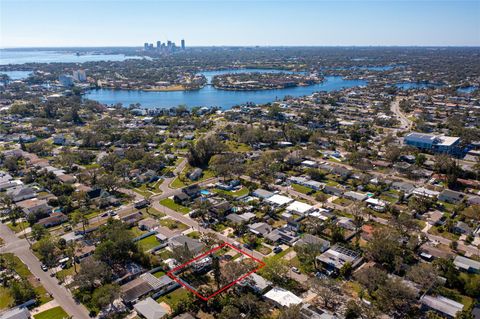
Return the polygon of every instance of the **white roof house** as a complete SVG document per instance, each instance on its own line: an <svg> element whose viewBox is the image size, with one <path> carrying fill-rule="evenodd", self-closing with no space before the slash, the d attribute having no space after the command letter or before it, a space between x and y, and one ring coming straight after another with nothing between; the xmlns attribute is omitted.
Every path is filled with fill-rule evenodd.
<svg viewBox="0 0 480 319"><path fill-rule="evenodd" d="M274 195L266 199L266 201L270 203L278 206L282 206L287 204L293 201L293 199L289 198L289 197L277 194Z"/></svg>
<svg viewBox="0 0 480 319"><path fill-rule="evenodd" d="M287 290L277 287L275 287L263 295L266 298L273 301L278 304L282 306L289 307L292 305L297 305L301 303L302 301L303 300L291 292Z"/></svg>
<svg viewBox="0 0 480 319"><path fill-rule="evenodd" d="M168 311L161 305L151 298L150 297L138 302L134 305L134 309L140 314L147 319L160 319L165 317L168 315Z"/></svg>
<svg viewBox="0 0 480 319"><path fill-rule="evenodd" d="M310 210L314 207L310 205L299 201L295 201L285 208L287 209L286 210L290 212L302 214L303 215L310 211Z"/></svg>
<svg viewBox="0 0 480 319"><path fill-rule="evenodd" d="M446 315L452 318L456 317L457 313L463 310L464 305L448 298L442 296L438 296L424 295L420 300L423 306L434 310L444 315Z"/></svg>

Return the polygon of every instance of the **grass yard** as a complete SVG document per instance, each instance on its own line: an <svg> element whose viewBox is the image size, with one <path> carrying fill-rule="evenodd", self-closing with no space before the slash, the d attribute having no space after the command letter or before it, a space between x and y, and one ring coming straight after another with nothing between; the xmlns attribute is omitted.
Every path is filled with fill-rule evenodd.
<svg viewBox="0 0 480 319"><path fill-rule="evenodd" d="M178 221L171 219L162 219L161 218L160 223L161 226L169 228L171 230L178 230L182 231L188 228L188 226Z"/></svg>
<svg viewBox="0 0 480 319"><path fill-rule="evenodd" d="M159 278L165 275L166 273L163 271L159 271L154 273L153 272L153 276L157 277L158 278Z"/></svg>
<svg viewBox="0 0 480 319"><path fill-rule="evenodd" d="M29 223L25 221L21 222L17 222L16 225L11 224L13 223L8 223L7 225L10 229L16 233L17 233L23 230L21 229L25 229L29 227L30 227Z"/></svg>
<svg viewBox="0 0 480 319"><path fill-rule="evenodd" d="M189 299L191 294L191 293L186 290L186 289L182 287L173 291L166 295L159 297L156 301L159 303L164 302L168 304L173 310L177 309L179 304L183 303Z"/></svg>
<svg viewBox="0 0 480 319"><path fill-rule="evenodd" d="M302 185L296 184L291 184L292 189L293 189L298 192L305 194L309 194L314 191L310 188Z"/></svg>
<svg viewBox="0 0 480 319"><path fill-rule="evenodd" d="M246 144L242 143L240 143L233 141L229 140L225 143L230 149L231 150L237 152L248 152L252 150L250 146Z"/></svg>
<svg viewBox="0 0 480 319"><path fill-rule="evenodd" d="M351 200L344 198L340 197L336 199L332 202L334 203L345 207L345 206L349 206L352 202Z"/></svg>
<svg viewBox="0 0 480 319"><path fill-rule="evenodd" d="M176 177L170 185L170 187L175 189L177 188L181 188L190 185L194 183L200 182L213 177L215 176L214 172L212 170L208 169L203 170L202 175L198 180L194 181L191 180L186 176L187 172L191 171L191 167L187 164L179 176Z"/></svg>
<svg viewBox="0 0 480 319"><path fill-rule="evenodd" d="M35 319L60 319L69 318L69 315L59 306L58 306L37 314L33 316Z"/></svg>
<svg viewBox="0 0 480 319"><path fill-rule="evenodd" d="M457 241L459 238L459 236L455 234L449 232L445 230L443 231L439 231L439 228L436 226L432 226L428 231L428 233L433 235L440 236L446 238L450 240Z"/></svg>
<svg viewBox="0 0 480 319"><path fill-rule="evenodd" d="M264 255L267 255L271 253L272 251L273 250L268 247L263 245L259 245L255 250L259 252Z"/></svg>
<svg viewBox="0 0 480 319"><path fill-rule="evenodd" d="M6 309L10 307L10 306L14 304L14 299L11 294L8 288L1 286L0 287L0 310Z"/></svg>
<svg viewBox="0 0 480 319"><path fill-rule="evenodd" d="M180 213L185 214L189 213L191 210L187 207L180 205L174 202L174 200L170 198L165 198L167 199L162 199L160 202L160 204L175 211Z"/></svg>
<svg viewBox="0 0 480 319"><path fill-rule="evenodd" d="M147 251L159 245L161 245L160 244L157 239L154 235L151 235L151 236L144 238L136 243L138 244L138 245L142 251Z"/></svg>
<svg viewBox="0 0 480 319"><path fill-rule="evenodd" d="M235 197L240 197L245 196L249 194L249 192L248 188L244 187L242 187L242 188L236 191L228 191L219 189L215 189L212 191L219 194L223 194Z"/></svg>
<svg viewBox="0 0 480 319"><path fill-rule="evenodd" d="M187 236L194 239L199 239L200 237L200 232L196 231L193 231L189 233L188 232Z"/></svg>
<svg viewBox="0 0 480 319"><path fill-rule="evenodd" d="M159 186L163 183L163 179L159 179L159 180L152 183L144 184L136 188L133 188L134 191L141 195L145 197L149 197L153 195L158 195L162 193L162 192L159 188Z"/></svg>

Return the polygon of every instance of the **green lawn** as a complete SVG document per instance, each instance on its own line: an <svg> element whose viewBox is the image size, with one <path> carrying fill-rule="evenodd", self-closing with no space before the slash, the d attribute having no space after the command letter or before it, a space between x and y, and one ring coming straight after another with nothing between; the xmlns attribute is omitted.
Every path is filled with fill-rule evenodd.
<svg viewBox="0 0 480 319"><path fill-rule="evenodd" d="M171 230L184 230L188 228L188 226L178 221L170 219L164 219L160 220L160 225L168 228Z"/></svg>
<svg viewBox="0 0 480 319"><path fill-rule="evenodd" d="M23 222L17 222L15 226L11 223L8 223L7 225L10 229L16 233L22 231L22 229L26 229L26 228L30 227L29 223L25 221Z"/></svg>
<svg viewBox="0 0 480 319"><path fill-rule="evenodd" d="M264 255L267 255L271 253L272 251L273 250L268 247L263 245L259 245L255 250L259 252Z"/></svg>
<svg viewBox="0 0 480 319"><path fill-rule="evenodd" d="M68 318L69 316L59 305L58 307L52 308L43 312L39 313L35 315L34 316L35 319L59 319Z"/></svg>
<svg viewBox="0 0 480 319"><path fill-rule="evenodd" d="M33 275L28 268L19 258L14 255L10 253L2 254L0 256L4 259L10 264L12 264L16 271L19 276L30 281L35 283L34 285L34 289L36 293L39 298L39 304L43 304L53 299L48 295L48 294L43 286L39 282L35 281Z"/></svg>
<svg viewBox="0 0 480 319"><path fill-rule="evenodd" d="M154 235L151 235L151 236L144 238L141 240L137 242L139 246L142 251L147 251L159 245L161 245L160 244L157 239Z"/></svg>
<svg viewBox="0 0 480 319"><path fill-rule="evenodd" d="M291 187L296 191L304 194L308 194L314 191L310 188L302 185L296 184L291 184Z"/></svg>
<svg viewBox="0 0 480 319"><path fill-rule="evenodd" d="M249 193L249 192L248 188L244 187L242 187L242 188L236 191L230 191L218 189L214 189L213 192L220 194L223 194L235 197L239 197L248 195Z"/></svg>
<svg viewBox="0 0 480 319"><path fill-rule="evenodd" d="M154 276L158 278L159 278L165 275L166 273L163 271L160 271L153 273Z"/></svg>
<svg viewBox="0 0 480 319"><path fill-rule="evenodd" d="M153 195L157 195L162 193L162 192L159 188L159 186L163 183L163 179L159 179L159 180L152 183L144 184L136 188L133 188L134 191L145 197L149 197Z"/></svg>
<svg viewBox="0 0 480 319"><path fill-rule="evenodd" d="M203 170L202 177L195 181L192 181L186 177L186 173L190 171L191 167L187 164L187 165L184 169L180 175L182 177L182 181L179 177L176 177L172 183L171 182L170 187L175 189L177 188L181 188L192 184L198 182L214 177L215 175L213 171L208 169Z"/></svg>
<svg viewBox="0 0 480 319"><path fill-rule="evenodd" d="M14 300L8 288L1 286L0 287L0 310L6 309L10 307L10 306L14 304Z"/></svg>
<svg viewBox="0 0 480 319"><path fill-rule="evenodd" d="M250 146L246 144L233 141L230 140L225 143L230 149L231 150L235 152L248 152L252 150Z"/></svg>
<svg viewBox="0 0 480 319"><path fill-rule="evenodd" d="M184 302L184 301L188 300L190 293L186 289L182 287L175 290L166 295L159 297L156 301L159 303L164 302L168 304L173 310L177 309L178 305Z"/></svg>
<svg viewBox="0 0 480 319"><path fill-rule="evenodd" d="M180 205L174 202L174 200L170 198L165 198L167 199L162 199L160 202L160 204L175 211L180 213L185 214L189 213L191 210L187 207Z"/></svg>
<svg viewBox="0 0 480 319"><path fill-rule="evenodd" d="M200 232L196 231L193 231L189 233L188 232L187 236L194 239L199 239L200 237Z"/></svg>

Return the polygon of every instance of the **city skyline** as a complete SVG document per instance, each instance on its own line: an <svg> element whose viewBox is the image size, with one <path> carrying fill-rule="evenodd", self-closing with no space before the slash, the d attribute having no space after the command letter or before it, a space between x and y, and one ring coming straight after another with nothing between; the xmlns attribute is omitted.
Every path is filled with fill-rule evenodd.
<svg viewBox="0 0 480 319"><path fill-rule="evenodd" d="M403 1L304 1L296 2L250 1L246 2L228 1L171 2L167 1L156 2L142 1L134 3L124 2L77 0L66 3L57 1L27 0L22 1L0 0L0 48L40 47L96 47L141 46L143 42L138 39L167 39L188 39L189 47L202 46L474 46L480 45L479 1L421 1L417 2Z"/></svg>

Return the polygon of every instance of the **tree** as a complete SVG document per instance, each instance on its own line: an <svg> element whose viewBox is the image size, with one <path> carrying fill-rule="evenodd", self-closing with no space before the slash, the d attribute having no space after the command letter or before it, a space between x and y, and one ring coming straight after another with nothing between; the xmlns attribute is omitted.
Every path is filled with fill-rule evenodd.
<svg viewBox="0 0 480 319"><path fill-rule="evenodd" d="M232 305L226 305L222 310L220 314L219 315L219 319L236 319L241 318L241 313L238 309L238 308Z"/></svg>
<svg viewBox="0 0 480 319"><path fill-rule="evenodd" d="M46 229L43 225L39 224L34 224L31 229L31 233L33 238L38 241L46 235L48 234L47 230Z"/></svg>
<svg viewBox="0 0 480 319"><path fill-rule="evenodd" d="M283 259L268 258L264 260L266 266L262 270L262 276L271 281L279 285L281 285L287 282L287 276L289 269L286 261Z"/></svg>
<svg viewBox="0 0 480 319"><path fill-rule="evenodd" d="M367 247L367 256L377 262L384 266L388 269L393 270L395 267L394 261L396 257L402 256L402 248L400 243L401 239L397 231L386 228L381 228L374 231L372 238Z"/></svg>
<svg viewBox="0 0 480 319"><path fill-rule="evenodd" d="M100 309L104 309L105 307L110 306L109 313L115 309L113 302L120 297L120 289L119 285L115 284L107 284L100 287L95 290L92 296L92 299L95 303Z"/></svg>
<svg viewBox="0 0 480 319"><path fill-rule="evenodd" d="M190 250L186 242L185 245L181 246L176 246L172 248L173 255L178 262L182 264L192 259L194 256L193 252L191 251Z"/></svg>
<svg viewBox="0 0 480 319"><path fill-rule="evenodd" d="M104 189L108 192L114 192L119 188L121 187L123 183L119 179L116 175L112 174L103 174L98 178L97 185Z"/></svg>
<svg viewBox="0 0 480 319"><path fill-rule="evenodd" d="M236 153L226 153L220 154L215 155L210 159L209 163L209 167L215 172L217 176L221 176L225 179L228 179L234 176L238 176L242 174L244 170L243 159L243 155Z"/></svg>
<svg viewBox="0 0 480 319"><path fill-rule="evenodd" d="M417 305L416 294L414 290L404 284L401 279L398 278L394 279L388 279L384 284L380 286L376 293L376 303L381 310L391 315L395 318L405 318L414 311Z"/></svg>
<svg viewBox="0 0 480 319"><path fill-rule="evenodd" d="M355 272L354 276L356 280L364 286L367 290L370 295L379 288L378 287L384 284L388 277L387 272L377 267L373 266L371 267L364 267Z"/></svg>
<svg viewBox="0 0 480 319"><path fill-rule="evenodd" d="M316 257L322 253L322 246L318 244L308 243L304 243L306 244L295 244L294 249L300 262L308 269L313 271L316 267Z"/></svg>
<svg viewBox="0 0 480 319"><path fill-rule="evenodd" d="M386 160L392 163L394 163L400 158L402 151L400 147L393 145L389 145L391 146L387 146L385 152L385 156Z"/></svg>
<svg viewBox="0 0 480 319"><path fill-rule="evenodd" d="M437 280L438 272L436 268L432 264L426 263L420 263L410 267L410 268L405 276L412 281L420 285L424 291L426 291L431 288L435 284Z"/></svg>
<svg viewBox="0 0 480 319"><path fill-rule="evenodd" d="M301 305L293 305L289 307L287 307L282 309L278 318L279 319L294 319L301 318L301 314L300 309L301 311Z"/></svg>
<svg viewBox="0 0 480 319"><path fill-rule="evenodd" d="M31 284L25 279L21 279L19 280L14 280L10 282L10 291L14 299L16 304L20 304L35 298L36 294Z"/></svg>
<svg viewBox="0 0 480 319"><path fill-rule="evenodd" d="M57 258L57 253L55 245L49 237L45 237L37 242L36 246L36 250L39 254L42 262L49 267L51 267L55 265Z"/></svg>
<svg viewBox="0 0 480 319"><path fill-rule="evenodd" d="M111 279L111 271L109 267L104 263L91 257L90 257L83 260L80 264L80 269L74 277L75 284L79 286L81 289L92 290L96 285L101 284L108 283Z"/></svg>
<svg viewBox="0 0 480 319"><path fill-rule="evenodd" d="M211 254L210 253L210 257L212 260L212 267L214 278L215 281L217 285L217 289L220 289L221 283L221 271L219 257L215 255Z"/></svg>
<svg viewBox="0 0 480 319"><path fill-rule="evenodd" d="M215 136L208 136L210 137L203 138L197 141L194 145L190 147L187 157L189 164L192 166L202 167L207 165L212 157L225 151L227 147Z"/></svg>
<svg viewBox="0 0 480 319"><path fill-rule="evenodd" d="M319 296L323 303L324 307L332 309L336 308L336 305L340 296L340 290L338 285L334 279L328 277L326 278L320 278L314 277L310 282L311 289Z"/></svg>

